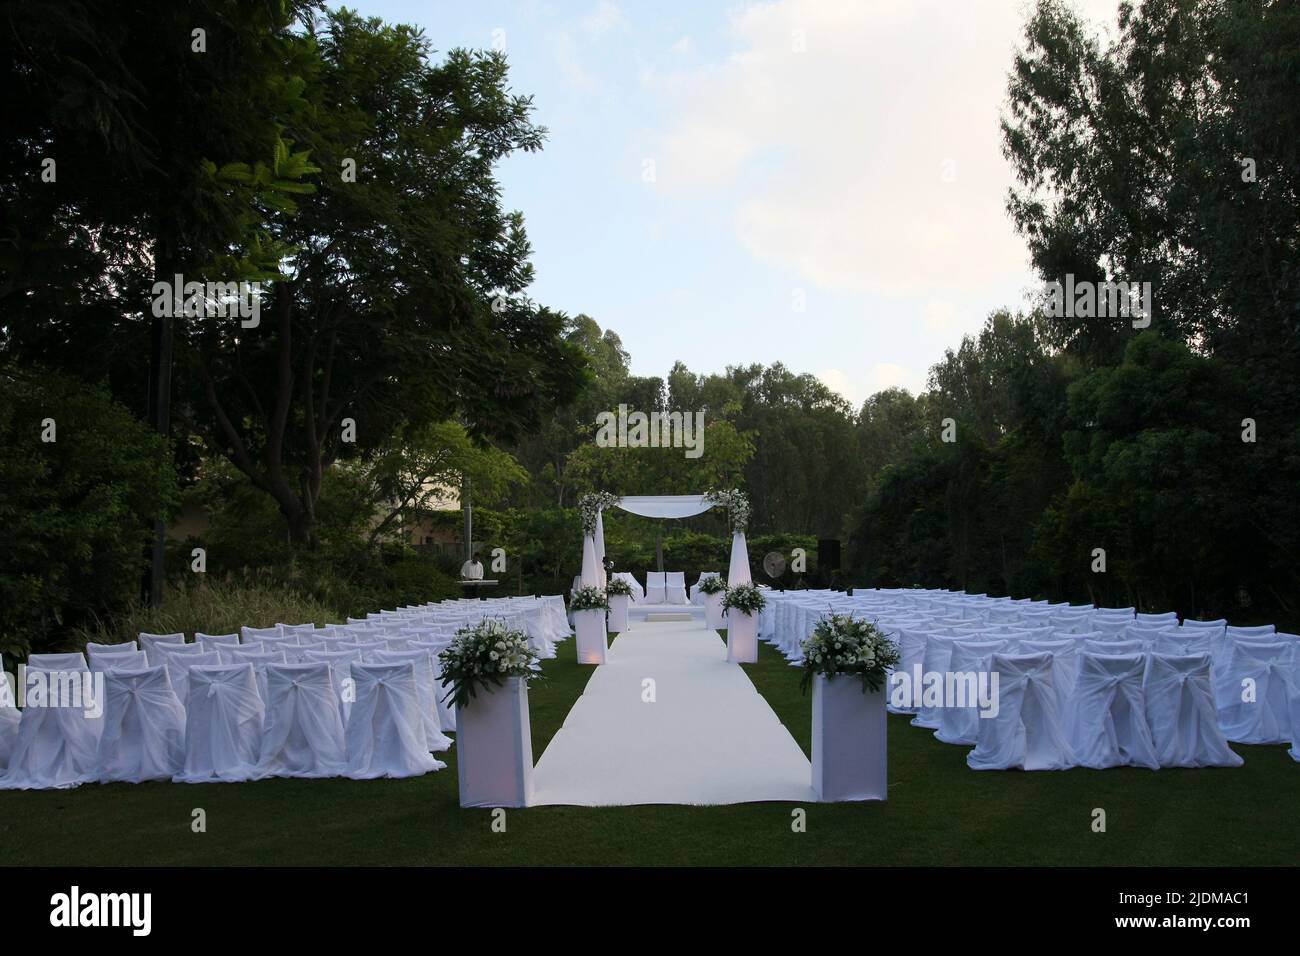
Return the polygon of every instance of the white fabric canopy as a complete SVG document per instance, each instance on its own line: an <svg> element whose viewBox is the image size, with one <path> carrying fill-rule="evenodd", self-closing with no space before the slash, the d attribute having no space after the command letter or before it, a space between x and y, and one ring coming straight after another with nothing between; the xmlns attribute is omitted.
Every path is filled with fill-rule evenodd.
<svg viewBox="0 0 1300 956"><path fill-rule="evenodd" d="M655 518L677 518L688 517L700 514L714 506L713 502L707 502L704 495L676 495L674 496L625 496L618 502L617 507L634 514Z"/></svg>

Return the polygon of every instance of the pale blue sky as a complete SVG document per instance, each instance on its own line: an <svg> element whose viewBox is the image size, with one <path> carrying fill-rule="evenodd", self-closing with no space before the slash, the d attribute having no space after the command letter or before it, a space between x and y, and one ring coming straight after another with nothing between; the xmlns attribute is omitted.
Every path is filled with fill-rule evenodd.
<svg viewBox="0 0 1300 956"><path fill-rule="evenodd" d="M606 0L365 1L347 5L384 19L422 25L437 49L503 47L511 65L511 87L535 97L536 120L550 130L542 153L512 157L500 170L506 206L522 210L535 251L534 300L572 314L584 312L622 336L637 375L665 375L678 358L696 372L716 372L731 364L783 362L796 371L814 373L855 403L889 384L921 389L927 369L997 306L1020 307L1035 286L1024 248L1002 210L1009 178L997 126L1012 54L1027 10L1019 0L776 0L766 3ZM1093 17L1113 12L1115 0L1080 0Z"/></svg>

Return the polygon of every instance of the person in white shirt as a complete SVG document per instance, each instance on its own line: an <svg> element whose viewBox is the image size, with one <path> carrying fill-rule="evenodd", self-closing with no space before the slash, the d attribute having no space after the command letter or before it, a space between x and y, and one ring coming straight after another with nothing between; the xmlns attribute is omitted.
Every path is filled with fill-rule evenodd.
<svg viewBox="0 0 1300 956"><path fill-rule="evenodd" d="M468 560L462 565L461 572L462 580L482 580L484 576L484 570L479 553L475 553L470 560Z"/></svg>

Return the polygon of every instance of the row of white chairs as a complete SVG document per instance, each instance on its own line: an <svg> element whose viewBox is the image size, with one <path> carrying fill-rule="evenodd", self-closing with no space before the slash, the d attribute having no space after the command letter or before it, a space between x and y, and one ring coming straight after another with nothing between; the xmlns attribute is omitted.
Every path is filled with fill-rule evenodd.
<svg viewBox="0 0 1300 956"><path fill-rule="evenodd" d="M819 619L831 613L846 613L873 620L898 640L902 659L898 668L912 675L990 672L995 654L1008 671L998 676L1009 712L999 707L999 718L979 718L972 707L890 706L891 711L914 714L913 724L933 730L941 741L976 746L969 761L979 768L1023 766L1111 766L1127 762L1140 766L1237 766L1240 758L1227 748L1227 739L1245 743L1292 743L1290 754L1300 761L1300 636L1274 633L1273 627L1230 627L1226 621L1178 621L1175 614L1140 615L1133 608L1105 609L1046 607L1047 614L1024 614L1026 603L945 593L869 591L849 596L832 592L772 592L760 624L763 636L799 663L795 634L808 635ZM1126 713L1135 700L1148 731L1135 731L1133 754L1116 742L1112 703ZM1098 677L1099 662L1125 660L1121 672ZM1040 700L1043 683L1051 683L1052 707L1045 711ZM1177 707L1171 701L1172 674L1177 678ZM1085 660L1094 679L1079 679ZM1106 746L1099 748L1094 737L1102 727ZM1106 695L1092 688L1095 683L1108 689ZM992 735L980 748L980 734Z"/></svg>
<svg viewBox="0 0 1300 956"><path fill-rule="evenodd" d="M338 671L328 663L268 664L259 672L252 663L192 665L189 669L185 705L173 687L167 665L103 669L104 696L100 715L75 706L31 706L24 708L0 789L67 788L90 782L138 782L158 780L192 783L245 781L270 777L407 777L445 768L430 752L449 748L450 740L438 733L437 746L430 746L427 701L421 700L418 661L348 665L349 693L343 693L335 679ZM61 676L72 672L68 662L59 662ZM92 674L82 660L82 675ZM35 660L38 668L50 662Z"/></svg>

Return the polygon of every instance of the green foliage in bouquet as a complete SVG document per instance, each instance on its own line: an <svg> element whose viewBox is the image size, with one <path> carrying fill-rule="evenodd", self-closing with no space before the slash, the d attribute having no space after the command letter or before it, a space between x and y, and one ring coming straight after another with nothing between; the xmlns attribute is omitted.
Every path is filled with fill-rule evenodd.
<svg viewBox="0 0 1300 956"><path fill-rule="evenodd" d="M869 621L846 615L833 614L817 623L811 636L802 642L803 665L800 687L805 694L817 673L826 677L853 676L861 678L864 692L880 690L890 668L900 663L899 646Z"/></svg>
<svg viewBox="0 0 1300 956"><path fill-rule="evenodd" d="M761 611L766 605L766 599L761 590L751 583L742 583L726 589L726 595L723 601L723 609L753 615Z"/></svg>
<svg viewBox="0 0 1300 956"><path fill-rule="evenodd" d="M608 603L605 592L601 589L593 586L587 586L579 589L573 596L570 603L570 610L574 611L595 610L608 610Z"/></svg>
<svg viewBox="0 0 1300 956"><path fill-rule="evenodd" d="M631 585L625 579L617 578L611 578L608 582L606 588L606 593L608 597L623 596L630 596L632 593Z"/></svg>
<svg viewBox="0 0 1300 956"><path fill-rule="evenodd" d="M447 696L452 699L457 707L463 707L477 695L478 689L487 690L501 686L508 677L522 677L528 682L541 677L538 659L529 646L526 632L512 628L501 619L487 618L475 625L459 629L450 645L439 653L443 686L449 688Z"/></svg>

